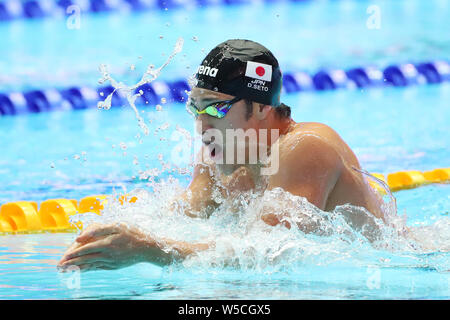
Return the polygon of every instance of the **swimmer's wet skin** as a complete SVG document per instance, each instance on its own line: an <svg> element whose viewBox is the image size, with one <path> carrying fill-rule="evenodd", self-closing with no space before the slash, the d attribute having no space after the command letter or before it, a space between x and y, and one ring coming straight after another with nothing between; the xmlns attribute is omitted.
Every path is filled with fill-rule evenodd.
<svg viewBox="0 0 450 320"><path fill-rule="evenodd" d="M192 218L208 216L221 205L213 195L219 192L226 201L246 191L259 192L279 188L294 195L305 197L308 201L322 210L331 211L337 206L347 204L366 208L376 218L385 219L381 206L383 202L379 195L371 188L363 175L352 167L360 169L359 162L350 148L332 128L320 123L297 123L290 117L290 108L280 102L282 79L278 61L269 50L257 43L247 40L229 40L215 47L204 59L196 74L197 83L192 89L187 109L194 115L197 129L202 136L204 144L199 161L195 166L192 181L180 199L175 199L172 206L174 210L181 205L185 213ZM61 259L58 266L63 270L74 264L82 270L115 269L141 262L149 262L159 265L166 265L181 260L197 252L213 248L216 243L193 243L164 239L155 239L136 228L121 224L117 225L92 225L83 231ZM227 129L257 130L279 130L279 138L273 140L269 137L266 145L269 153L277 143L279 147L278 159L269 158L278 162L278 169L274 174L265 176L260 173L265 164L248 162L248 145L245 145L246 162L243 166L236 161L222 163L226 150L226 144L212 139L207 133L211 128L225 135ZM305 215L295 227L284 221L280 213L267 211L261 213L262 220L270 226L275 226L281 223L287 228L297 227L302 231L308 233L317 231L319 227ZM351 224L357 226L366 223L357 217L349 217Z"/></svg>

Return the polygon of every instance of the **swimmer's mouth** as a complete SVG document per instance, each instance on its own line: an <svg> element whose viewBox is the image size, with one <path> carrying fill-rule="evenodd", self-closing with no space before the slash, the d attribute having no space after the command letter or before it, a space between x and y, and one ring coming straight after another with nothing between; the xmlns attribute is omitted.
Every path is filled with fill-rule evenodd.
<svg viewBox="0 0 450 320"><path fill-rule="evenodd" d="M209 145L210 151L210 155L212 159L213 159L220 154L221 150L221 147L219 145L212 143L213 144Z"/></svg>
<svg viewBox="0 0 450 320"><path fill-rule="evenodd" d="M207 148L208 148L210 153L210 157L213 159L217 156L219 156L222 151L222 150L221 146L215 143L214 144L214 140L210 141L203 141L203 142Z"/></svg>
<svg viewBox="0 0 450 320"><path fill-rule="evenodd" d="M212 157L214 157L216 153L216 146L214 142L213 143L213 139L212 141L202 141L205 146L209 149L210 155Z"/></svg>

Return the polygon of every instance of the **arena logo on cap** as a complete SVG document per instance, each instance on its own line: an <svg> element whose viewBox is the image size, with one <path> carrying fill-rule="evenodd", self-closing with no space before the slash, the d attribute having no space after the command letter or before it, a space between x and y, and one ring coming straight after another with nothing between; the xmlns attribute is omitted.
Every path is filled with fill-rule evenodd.
<svg viewBox="0 0 450 320"><path fill-rule="evenodd" d="M267 64L250 61L247 61L246 71L245 76L261 80L270 82L272 77L272 66Z"/></svg>
<svg viewBox="0 0 450 320"><path fill-rule="evenodd" d="M206 66L200 65L198 69L198 74L202 74L207 75L212 77L216 77L218 70L217 68L212 68L208 66Z"/></svg>

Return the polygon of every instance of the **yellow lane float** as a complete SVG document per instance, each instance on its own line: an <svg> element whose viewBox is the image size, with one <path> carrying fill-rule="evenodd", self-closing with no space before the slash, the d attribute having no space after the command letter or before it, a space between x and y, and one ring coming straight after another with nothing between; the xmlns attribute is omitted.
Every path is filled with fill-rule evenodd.
<svg viewBox="0 0 450 320"><path fill-rule="evenodd" d="M72 223L69 222L70 217L76 214L90 212L94 212L100 214L106 201L107 195L99 195L97 196L91 196L81 199L79 203L75 200L61 199L51 199L41 202L39 210L36 202L21 201L3 204L0 209L0 233L20 233L41 232L45 231L52 232L73 232L78 229L82 229L82 222Z"/></svg>
<svg viewBox="0 0 450 320"><path fill-rule="evenodd" d="M445 168L443 169L436 169L431 171L427 171L423 173L425 178L429 181L432 182L443 182L450 181L450 168Z"/></svg>
<svg viewBox="0 0 450 320"><path fill-rule="evenodd" d="M69 217L78 213L77 210L77 200L57 199L53 200L47 200L41 203L39 212L38 212L42 225L43 230L56 231L63 231L67 229L75 229L75 226L69 222Z"/></svg>
<svg viewBox="0 0 450 320"><path fill-rule="evenodd" d="M104 203L105 205L107 202L107 195L97 195L95 196L90 196L83 198L80 202L78 207L79 213L94 212L100 215L102 209L103 211L104 207Z"/></svg>
<svg viewBox="0 0 450 320"><path fill-rule="evenodd" d="M403 171L400 172L388 174L387 178L389 187L393 191L398 191L398 190L414 188L422 185L432 183L426 179L422 172L416 171Z"/></svg>
<svg viewBox="0 0 450 320"><path fill-rule="evenodd" d="M3 204L0 209L0 215L2 222L2 228L11 229L14 231L37 231L42 230L42 226L41 222L37 213L37 203L35 202L21 201ZM6 226L6 223L9 224L9 227Z"/></svg>

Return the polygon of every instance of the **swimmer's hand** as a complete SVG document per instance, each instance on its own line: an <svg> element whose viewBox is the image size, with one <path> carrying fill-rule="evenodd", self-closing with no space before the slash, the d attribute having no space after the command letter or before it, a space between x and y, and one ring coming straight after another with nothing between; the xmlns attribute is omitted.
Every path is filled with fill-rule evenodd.
<svg viewBox="0 0 450 320"><path fill-rule="evenodd" d="M94 225L89 227L85 230L76 238L76 242L68 249L58 264L58 267L64 271L68 266L77 266L82 270L105 269L110 270L125 267L140 262L144 261L146 252L151 246L151 241L137 229L131 228L124 224L119 224L115 225Z"/></svg>
<svg viewBox="0 0 450 320"><path fill-rule="evenodd" d="M192 244L176 241L166 239L156 240L137 229L123 224L114 224L110 225L94 225L89 227L78 236L75 243L70 247L59 262L57 267L62 271L71 266L77 266L82 271L103 269L104 270L111 270L126 267L141 262L150 262L161 266L169 264L177 260L182 259L195 252L208 249L211 244Z"/></svg>

